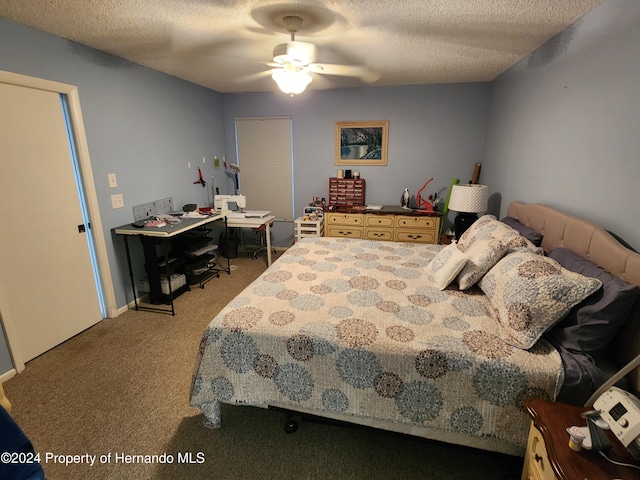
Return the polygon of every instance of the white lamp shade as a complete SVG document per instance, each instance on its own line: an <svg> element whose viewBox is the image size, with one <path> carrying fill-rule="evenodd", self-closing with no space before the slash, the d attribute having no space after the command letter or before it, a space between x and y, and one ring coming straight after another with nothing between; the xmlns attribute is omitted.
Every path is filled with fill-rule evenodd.
<svg viewBox="0 0 640 480"><path fill-rule="evenodd" d="M487 185L469 184L467 185L454 185L451 194L448 206L449 210L466 213L476 213L488 211L488 189Z"/></svg>
<svg viewBox="0 0 640 480"><path fill-rule="evenodd" d="M277 71L272 74L273 79L277 84L281 91L290 95L299 94L303 92L307 86L312 81L312 77L307 72L303 70L286 69Z"/></svg>

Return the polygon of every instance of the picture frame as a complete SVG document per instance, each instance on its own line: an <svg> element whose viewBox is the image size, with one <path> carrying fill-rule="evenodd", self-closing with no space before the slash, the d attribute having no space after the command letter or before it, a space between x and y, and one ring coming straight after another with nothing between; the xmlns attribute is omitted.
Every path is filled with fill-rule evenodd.
<svg viewBox="0 0 640 480"><path fill-rule="evenodd" d="M336 122L335 129L335 164L354 166L374 165L387 166L388 130L389 121L346 121L344 122Z"/></svg>

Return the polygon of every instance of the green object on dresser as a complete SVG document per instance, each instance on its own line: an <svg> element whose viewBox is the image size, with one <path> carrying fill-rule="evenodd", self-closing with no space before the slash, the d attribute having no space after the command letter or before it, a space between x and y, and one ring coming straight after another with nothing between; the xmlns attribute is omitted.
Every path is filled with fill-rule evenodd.
<svg viewBox="0 0 640 480"><path fill-rule="evenodd" d="M454 185L456 185L460 182L458 178L453 178L452 181L447 197L442 213L442 220L440 226L440 231L439 233L441 236L444 223L444 221L448 212L449 201L450 199L452 190Z"/></svg>

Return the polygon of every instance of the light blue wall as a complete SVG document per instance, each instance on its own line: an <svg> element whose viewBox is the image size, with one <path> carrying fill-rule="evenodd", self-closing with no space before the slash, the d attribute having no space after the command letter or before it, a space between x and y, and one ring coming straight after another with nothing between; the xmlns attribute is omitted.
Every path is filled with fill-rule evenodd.
<svg viewBox="0 0 640 480"><path fill-rule="evenodd" d="M118 306L122 307L132 300L122 239L112 237L111 228L133 221L131 206L165 197L172 197L179 208L185 203L207 204L206 190L192 183L197 179L197 165L202 163L202 157L224 156L224 127L221 114L221 94L96 51L48 34L0 18L0 69L74 85L78 88L110 265ZM10 370L4 336L0 335L0 373ZM112 210L110 196L115 193L124 194L125 208ZM107 173L117 174L118 188L108 189ZM210 161L203 169L205 176L213 174L213 167ZM136 258L140 257L139 242L131 242ZM19 206L3 205L3 208L19 210ZM28 165L25 170L38 166ZM191 161L191 170L186 164Z"/></svg>
<svg viewBox="0 0 640 480"><path fill-rule="evenodd" d="M197 165L201 165L206 176L213 173L212 163L203 164L202 157L224 156L224 127L221 116L221 94L48 34L0 18L0 69L74 85L78 87L94 177L118 306L123 306L133 298L128 290L129 281L123 254L122 239L112 236L111 228L133 221L131 209L134 205L172 196L177 207L187 203L207 204L207 190L193 184L197 177ZM124 194L125 208L112 210L110 196L115 193ZM107 180L107 173L117 174L118 187L110 190Z"/></svg>
<svg viewBox="0 0 640 480"><path fill-rule="evenodd" d="M422 195L438 192L442 195L447 194L453 176L465 182L471 179L475 163L481 161L489 100L490 84L474 84L359 88L338 90L310 91L293 98L277 92L225 96L223 101L227 151L235 159L234 118L240 117L290 115L292 119L295 193L294 198L294 212L298 217L313 196L328 197L328 178L336 175L336 170L350 167L336 166L334 160L335 137L334 128L337 121L389 120L388 165L354 167L366 181L366 202L374 204L399 205L402 192L407 187L413 196L430 177L435 178ZM264 166L268 169L268 158Z"/></svg>
<svg viewBox="0 0 640 480"><path fill-rule="evenodd" d="M494 81L488 136L483 161L483 179L493 192L502 195L502 214L511 200L544 203L597 223L618 234L636 249L640 250L640 130L638 126L640 118L640 2L633 0L608 0Z"/></svg>

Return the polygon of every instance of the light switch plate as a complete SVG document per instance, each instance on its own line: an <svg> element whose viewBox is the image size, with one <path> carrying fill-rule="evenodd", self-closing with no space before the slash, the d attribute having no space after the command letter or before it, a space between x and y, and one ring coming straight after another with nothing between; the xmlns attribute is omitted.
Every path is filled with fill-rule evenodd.
<svg viewBox="0 0 640 480"><path fill-rule="evenodd" d="M124 203L123 196L122 194L114 194L116 195L111 195L112 208L115 209L122 208L124 207Z"/></svg>
<svg viewBox="0 0 640 480"><path fill-rule="evenodd" d="M109 187L111 188L115 188L119 185L117 185L117 181L116 174L114 173L109 173L108 176Z"/></svg>

